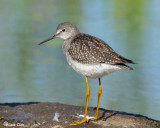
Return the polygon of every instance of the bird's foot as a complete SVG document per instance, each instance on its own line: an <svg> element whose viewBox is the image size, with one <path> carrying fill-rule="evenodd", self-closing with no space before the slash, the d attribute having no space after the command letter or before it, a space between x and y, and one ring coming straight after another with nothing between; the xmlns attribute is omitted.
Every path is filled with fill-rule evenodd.
<svg viewBox="0 0 160 128"><path fill-rule="evenodd" d="M69 125L71 126L80 124L87 123L90 121L94 121L97 120L97 117L96 117L89 119L85 118L80 122L75 122L72 124Z"/></svg>
<svg viewBox="0 0 160 128"><path fill-rule="evenodd" d="M71 126L80 124L87 123L88 123L90 119L85 118L80 122L75 122L72 124L69 125Z"/></svg>
<svg viewBox="0 0 160 128"><path fill-rule="evenodd" d="M97 119L97 117L96 117L89 119L89 121L96 121Z"/></svg>

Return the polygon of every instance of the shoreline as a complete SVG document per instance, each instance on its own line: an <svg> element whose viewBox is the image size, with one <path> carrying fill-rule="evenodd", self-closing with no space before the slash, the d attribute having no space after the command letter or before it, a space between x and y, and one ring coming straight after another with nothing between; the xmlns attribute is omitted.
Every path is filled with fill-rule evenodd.
<svg viewBox="0 0 160 128"><path fill-rule="evenodd" d="M84 110L85 106L75 106L58 103L46 102L29 102L27 103L0 103L0 128L12 127L17 128L71 128L85 128L83 127L90 128L160 128L160 121L152 119L142 115L123 112L111 110L109 110L101 108L99 110L98 121L90 121L89 123L85 123L80 125L73 126L69 126L69 124L73 123L75 121L81 121L83 118ZM92 107L88 107L88 115L89 117L93 117L95 113L96 108Z"/></svg>

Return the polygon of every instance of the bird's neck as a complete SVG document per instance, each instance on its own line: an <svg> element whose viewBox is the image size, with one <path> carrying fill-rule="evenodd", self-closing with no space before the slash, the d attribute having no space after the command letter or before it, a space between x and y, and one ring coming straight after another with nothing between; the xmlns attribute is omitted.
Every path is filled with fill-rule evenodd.
<svg viewBox="0 0 160 128"><path fill-rule="evenodd" d="M77 35L72 36L66 40L64 40L64 42L62 46L63 50L64 53L67 54L70 47L71 43L80 33L75 34Z"/></svg>
<svg viewBox="0 0 160 128"><path fill-rule="evenodd" d="M70 39L65 40L62 46L64 54L66 55L70 47L71 42L73 39L72 38Z"/></svg>

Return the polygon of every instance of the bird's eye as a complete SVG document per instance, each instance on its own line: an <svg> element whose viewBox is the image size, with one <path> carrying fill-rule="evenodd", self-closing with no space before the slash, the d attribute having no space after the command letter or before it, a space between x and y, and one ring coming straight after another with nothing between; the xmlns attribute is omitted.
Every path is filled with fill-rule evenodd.
<svg viewBox="0 0 160 128"><path fill-rule="evenodd" d="M65 29L62 29L62 32L65 32Z"/></svg>

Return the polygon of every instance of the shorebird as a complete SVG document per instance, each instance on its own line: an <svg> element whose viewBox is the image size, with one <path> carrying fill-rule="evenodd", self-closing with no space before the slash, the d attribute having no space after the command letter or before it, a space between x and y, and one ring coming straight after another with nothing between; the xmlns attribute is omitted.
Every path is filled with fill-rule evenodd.
<svg viewBox="0 0 160 128"><path fill-rule="evenodd" d="M86 101L85 112L83 120L79 122L75 122L71 125L83 124L82 123L88 122L91 120L97 120L100 100L101 95L102 91L101 82L101 77L102 77L116 71L123 70L132 70L134 69L130 67L125 64L135 64L133 61L123 57L115 52L111 47L102 40L96 37L87 34L81 33L77 27L71 23L67 22L65 22L58 25L55 35L54 35L38 44L40 45L44 43L55 38L60 38L64 40L63 47L62 45L63 51L64 53L70 66L77 72L85 76L86 86ZM86 118L89 98L90 93L88 81L88 78L98 78L99 82L98 96L97 105L95 116L93 119L88 119Z"/></svg>

